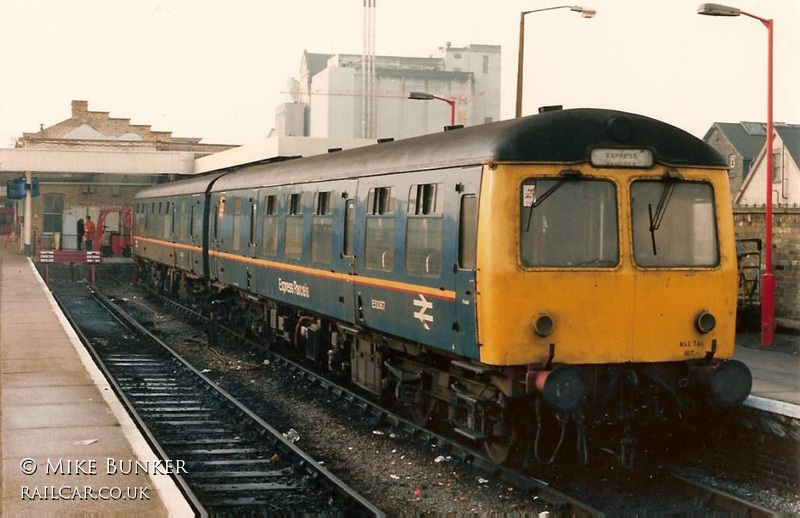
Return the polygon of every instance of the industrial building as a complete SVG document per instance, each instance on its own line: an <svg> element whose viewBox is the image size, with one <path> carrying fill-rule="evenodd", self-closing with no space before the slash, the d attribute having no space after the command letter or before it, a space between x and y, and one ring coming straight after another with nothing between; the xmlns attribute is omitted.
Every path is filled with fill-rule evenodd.
<svg viewBox="0 0 800 518"><path fill-rule="evenodd" d="M324 54L303 52L299 78L292 80L288 93L292 100L276 108L276 131L277 135L337 138L406 138L439 131L450 123L451 107L445 102L407 99L410 92L422 92L455 101L455 124L469 126L500 120L500 90L501 46L471 44L464 47L454 47L449 44L439 49L437 57L364 56L352 54ZM373 75L371 82L365 78L365 70ZM367 62L374 59L373 66L363 66Z"/></svg>

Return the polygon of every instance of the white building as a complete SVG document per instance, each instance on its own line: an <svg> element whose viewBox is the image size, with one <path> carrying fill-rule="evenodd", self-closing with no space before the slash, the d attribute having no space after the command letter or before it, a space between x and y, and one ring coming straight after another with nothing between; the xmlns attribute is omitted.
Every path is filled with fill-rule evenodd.
<svg viewBox="0 0 800 518"><path fill-rule="evenodd" d="M456 101L455 123L467 126L500 120L500 81L501 51L499 46L470 44L460 49L449 45L439 49L440 56L423 58L388 56L375 56L375 108L376 138L404 138L441 131L450 121L450 107L446 102L411 100L407 98L410 92L424 92ZM285 135L352 139L362 137L362 56L351 54L318 54L305 52L302 57L300 78L290 93L293 101L279 106L276 111L276 134Z"/></svg>
<svg viewBox="0 0 800 518"><path fill-rule="evenodd" d="M773 198L773 204L790 205L800 204L800 125L776 124L773 140L773 169L771 175ZM763 205L765 201L766 189L765 181L766 177L766 146L764 146L754 161L747 176L734 200L735 204L758 205Z"/></svg>

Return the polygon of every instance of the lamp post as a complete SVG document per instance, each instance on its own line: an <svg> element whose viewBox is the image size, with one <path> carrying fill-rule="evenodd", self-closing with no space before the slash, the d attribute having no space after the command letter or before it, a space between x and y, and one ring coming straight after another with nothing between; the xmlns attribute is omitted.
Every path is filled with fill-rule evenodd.
<svg viewBox="0 0 800 518"><path fill-rule="evenodd" d="M518 68L515 118L521 118L522 110L523 65L524 43L525 16L532 13L561 9L568 9L580 13L582 18L593 18L597 12L593 9L577 6L561 5L563 6L558 6L539 9L520 12L519 46L518 55Z"/></svg>
<svg viewBox="0 0 800 518"><path fill-rule="evenodd" d="M718 4L707 3L700 5L697 11L700 15L733 17L743 15L760 21L768 30L768 73L767 96L767 125L766 152L767 163L765 175L766 194L765 209L765 270L762 276L762 302L761 343L762 347L772 347L774 340L775 316L775 280L772 268L772 231L773 219L772 215L773 139L774 128L773 123L773 20L763 18L736 8Z"/></svg>
<svg viewBox="0 0 800 518"><path fill-rule="evenodd" d="M423 92L410 92L407 99L418 100L440 100L445 102L449 104L451 112L450 124L451 126L455 125L455 114L456 100L452 99L448 99L431 94Z"/></svg>

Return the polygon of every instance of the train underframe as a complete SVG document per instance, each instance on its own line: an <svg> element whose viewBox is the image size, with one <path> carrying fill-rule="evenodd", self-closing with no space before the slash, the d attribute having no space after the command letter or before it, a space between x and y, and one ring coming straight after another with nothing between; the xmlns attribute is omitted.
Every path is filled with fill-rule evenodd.
<svg viewBox="0 0 800 518"><path fill-rule="evenodd" d="M512 460L528 467L551 464L562 458L569 464L588 464L595 452L605 451L621 467L633 468L639 450L659 454L670 448L670 438L680 439L680 426L689 415L713 404L739 404L744 390L749 393L751 378L746 366L734 360L719 362L711 355L702 360L643 364L563 365L545 364L499 367L481 364L435 349L311 313L306 310L273 301L137 257L139 279L186 302L221 325L242 331L253 339L287 351L340 380L348 380L383 400L390 400L405 411L407 417L418 425L445 426L484 449L490 458L498 464ZM641 440L658 438L644 446Z"/></svg>

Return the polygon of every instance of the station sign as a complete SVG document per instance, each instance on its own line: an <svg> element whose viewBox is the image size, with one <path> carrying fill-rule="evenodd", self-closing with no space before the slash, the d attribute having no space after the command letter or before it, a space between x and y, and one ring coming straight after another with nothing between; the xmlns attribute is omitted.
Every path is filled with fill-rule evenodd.
<svg viewBox="0 0 800 518"><path fill-rule="evenodd" d="M6 188L6 198L14 200L24 199L26 196L26 178L15 178L17 179L8 180ZM36 197L40 195L39 179L33 178L31 185L31 196Z"/></svg>

